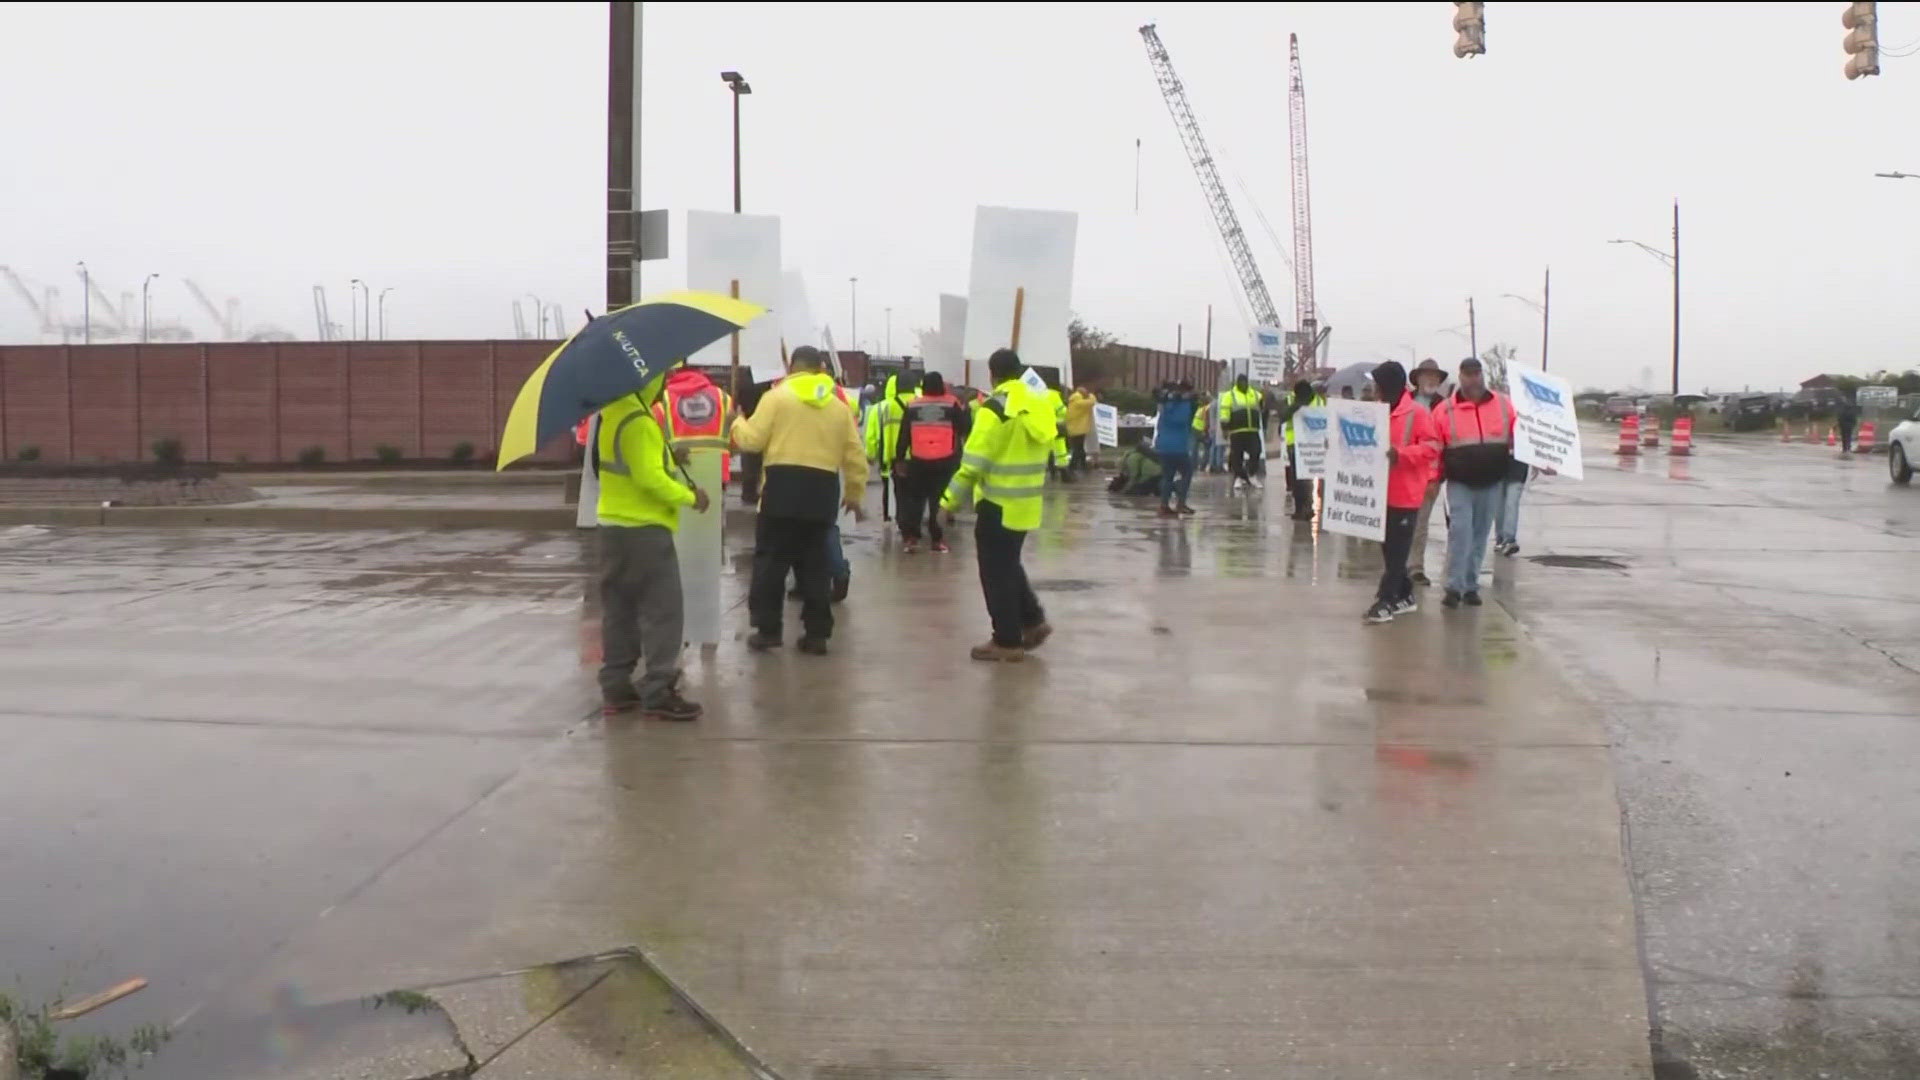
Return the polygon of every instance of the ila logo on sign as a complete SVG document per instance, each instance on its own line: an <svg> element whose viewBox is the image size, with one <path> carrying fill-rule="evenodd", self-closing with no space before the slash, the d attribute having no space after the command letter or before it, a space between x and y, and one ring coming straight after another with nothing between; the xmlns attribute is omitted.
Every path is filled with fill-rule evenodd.
<svg viewBox="0 0 1920 1080"><path fill-rule="evenodd" d="M1560 409L1564 408L1562 396L1557 389L1537 382L1522 375L1521 381L1529 396L1538 403Z"/></svg>
<svg viewBox="0 0 1920 1080"><path fill-rule="evenodd" d="M1328 418L1324 416L1317 416L1307 415L1302 417L1309 432L1315 434L1324 434L1328 426Z"/></svg>
<svg viewBox="0 0 1920 1080"><path fill-rule="evenodd" d="M1345 445L1355 448L1373 448L1378 445L1375 425L1364 423L1341 417L1339 421L1342 439Z"/></svg>
<svg viewBox="0 0 1920 1080"><path fill-rule="evenodd" d="M1280 343L1279 335L1262 332L1257 334L1257 339L1260 345L1267 347L1278 347Z"/></svg>

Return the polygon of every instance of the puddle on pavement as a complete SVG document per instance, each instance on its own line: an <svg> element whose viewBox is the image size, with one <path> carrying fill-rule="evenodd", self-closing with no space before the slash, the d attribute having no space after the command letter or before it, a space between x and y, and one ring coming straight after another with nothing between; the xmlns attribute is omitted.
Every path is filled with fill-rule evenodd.
<svg viewBox="0 0 1920 1080"><path fill-rule="evenodd" d="M1624 563L1615 559L1597 556L1548 554L1528 556L1528 561L1541 565L1559 568L1612 570L1625 571L1629 567Z"/></svg>
<svg viewBox="0 0 1920 1080"><path fill-rule="evenodd" d="M694 1075L706 1080L759 1080L771 1075L744 1046L634 949L623 950L429 987L322 1004L306 1004L292 988L278 991L266 1011L249 1015L205 1015L191 1019L137 1073L139 1080L288 1080L347 1076L360 1080L457 1080L494 1065L513 1075Z"/></svg>

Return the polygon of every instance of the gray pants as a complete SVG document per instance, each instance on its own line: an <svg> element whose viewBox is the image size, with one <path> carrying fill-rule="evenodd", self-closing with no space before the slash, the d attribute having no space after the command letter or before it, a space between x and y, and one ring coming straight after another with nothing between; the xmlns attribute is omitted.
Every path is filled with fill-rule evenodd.
<svg viewBox="0 0 1920 1080"><path fill-rule="evenodd" d="M1431 515L1441 489L1439 484L1429 484L1423 496L1423 500L1417 517L1409 562L1409 573L1424 573Z"/></svg>
<svg viewBox="0 0 1920 1080"><path fill-rule="evenodd" d="M684 629L683 599L673 532L662 526L631 527L602 525L597 529L603 663L598 676L603 696L608 701L631 700L635 693L633 674L643 656L647 668L638 685L638 695L642 703L652 703L672 690L677 682Z"/></svg>

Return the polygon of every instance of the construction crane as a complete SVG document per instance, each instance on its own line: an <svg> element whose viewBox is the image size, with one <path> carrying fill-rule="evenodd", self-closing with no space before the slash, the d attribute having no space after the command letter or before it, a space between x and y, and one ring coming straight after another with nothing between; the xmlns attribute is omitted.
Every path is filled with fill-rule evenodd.
<svg viewBox="0 0 1920 1080"><path fill-rule="evenodd" d="M38 329L43 333L60 332L57 315L58 305L57 294L52 287L47 287L44 301L37 299L26 282L8 266L0 265L0 277L4 277L38 320Z"/></svg>
<svg viewBox="0 0 1920 1080"><path fill-rule="evenodd" d="M317 284L312 287L317 329L317 340L325 342L337 338L336 325L331 320L325 291L323 286Z"/></svg>
<svg viewBox="0 0 1920 1080"><path fill-rule="evenodd" d="M1289 112L1293 229L1293 270L1296 287L1296 318L1299 334L1295 357L1296 370L1316 367L1320 354L1320 348L1331 327L1322 328L1315 299L1306 110L1303 79L1297 34L1290 34L1290 69Z"/></svg>
<svg viewBox="0 0 1920 1080"><path fill-rule="evenodd" d="M187 289L213 322L221 339L232 341L241 339L241 330L237 300L229 300L224 313L192 279L186 279L185 284Z"/></svg>
<svg viewBox="0 0 1920 1080"><path fill-rule="evenodd" d="M1189 104L1182 84L1174 71L1167 51L1161 42L1154 23L1139 28L1159 85L1191 163L1197 175L1217 227L1237 272L1254 318L1259 325L1280 327L1280 317L1251 252L1247 240Z"/></svg>

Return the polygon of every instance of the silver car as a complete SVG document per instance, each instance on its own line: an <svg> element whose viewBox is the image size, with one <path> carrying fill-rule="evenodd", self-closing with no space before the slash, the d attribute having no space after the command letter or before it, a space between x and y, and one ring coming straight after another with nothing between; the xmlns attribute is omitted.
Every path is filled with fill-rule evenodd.
<svg viewBox="0 0 1920 1080"><path fill-rule="evenodd" d="M1906 485L1914 475L1914 462L1920 458L1920 410L1914 416L1897 424L1890 432L1888 443L1889 478L1896 484Z"/></svg>

